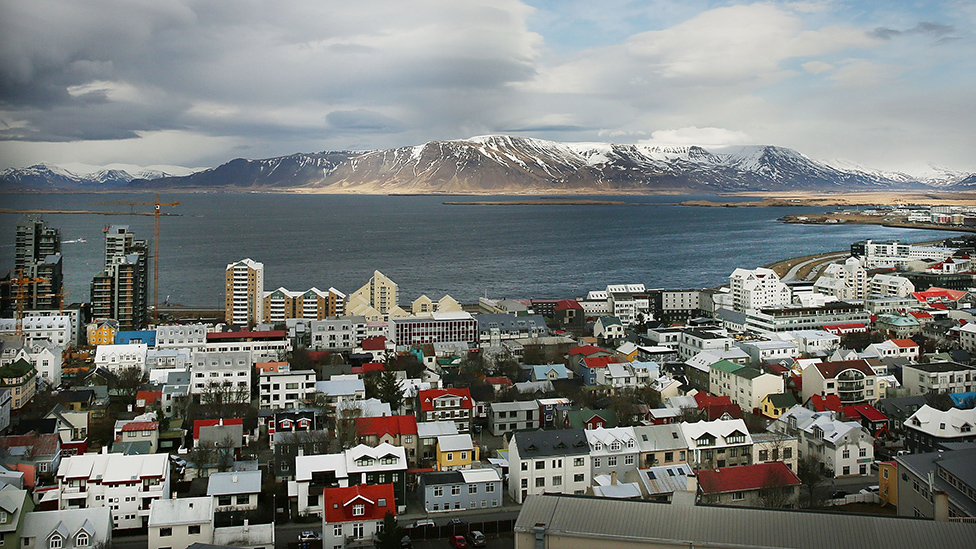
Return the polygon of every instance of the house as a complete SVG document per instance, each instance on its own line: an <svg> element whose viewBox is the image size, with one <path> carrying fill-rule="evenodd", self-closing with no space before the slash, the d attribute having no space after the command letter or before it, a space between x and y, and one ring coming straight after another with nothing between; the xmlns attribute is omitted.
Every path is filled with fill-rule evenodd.
<svg viewBox="0 0 976 549"><path fill-rule="evenodd" d="M630 427L615 427L584 430L590 449L591 478L601 475L607 475L616 474L619 479L629 471L637 468L640 453L634 428Z"/></svg>
<svg viewBox="0 0 976 549"><path fill-rule="evenodd" d="M0 366L0 390L7 389L11 393L10 410L18 410L30 401L36 392L37 380L37 371L27 360L21 359L7 365Z"/></svg>
<svg viewBox="0 0 976 549"><path fill-rule="evenodd" d="M715 469L698 470L698 482L701 494L701 502L707 504L755 507L769 506L778 507L795 507L798 501L801 482L797 475L782 462L771 462Z"/></svg>
<svg viewBox="0 0 976 549"><path fill-rule="evenodd" d="M113 529L141 528L147 525L152 504L156 500L170 498L170 464L167 454L133 455L111 454L86 454L64 458L57 472L58 489L57 494L59 510L98 507L109 507L112 514Z"/></svg>
<svg viewBox="0 0 976 549"><path fill-rule="evenodd" d="M258 470L245 471L222 472L212 473L208 478L207 495L213 499L212 505L215 513L257 510L258 506L258 498L262 491L262 472Z"/></svg>
<svg viewBox="0 0 976 549"><path fill-rule="evenodd" d="M141 371L147 371L146 365L147 345L142 343L135 343L131 344L124 344L98 345L96 349L95 361L94 362L96 368L103 368L116 374L130 368L137 368Z"/></svg>
<svg viewBox="0 0 976 549"><path fill-rule="evenodd" d="M556 409L556 417L555 424L558 428L565 429L594 429L608 427L616 427L616 414L611 410L594 410L586 408L580 409L574 409L567 407L561 407Z"/></svg>
<svg viewBox="0 0 976 549"><path fill-rule="evenodd" d="M260 409L293 409L302 408L312 400L316 391L316 373L312 370L290 370L285 372L264 372L259 375L259 403Z"/></svg>
<svg viewBox="0 0 976 549"><path fill-rule="evenodd" d="M762 365L763 363L798 357L800 353L798 345L792 341L784 340L753 340L749 341L736 342L736 346L744 350L750 357L752 365Z"/></svg>
<svg viewBox="0 0 976 549"><path fill-rule="evenodd" d="M396 515L397 509L394 503L394 487L390 484L379 484L375 485L356 485L345 487L328 487L323 490L324 510L322 521L322 547L337 548L371 546L373 537L381 529L386 513Z"/></svg>
<svg viewBox="0 0 976 549"><path fill-rule="evenodd" d="M722 419L739 419L743 418L743 412L737 403L734 403L730 397L726 395L716 396L701 391L694 394L692 398L704 418L710 421Z"/></svg>
<svg viewBox="0 0 976 549"><path fill-rule="evenodd" d="M409 415L396 415L381 417L362 417L356 419L356 435L359 443L374 447L383 443L405 447L408 461L413 467L417 466L419 441L416 417Z"/></svg>
<svg viewBox="0 0 976 549"><path fill-rule="evenodd" d="M148 517L148 549L159 549L185 547L200 543L207 544L212 543L214 532L212 499L208 497L192 497L186 498L157 500L153 502Z"/></svg>
<svg viewBox="0 0 976 549"><path fill-rule="evenodd" d="M0 539L5 545L9 542L11 546L16 546L23 537L25 520L34 508L34 502L27 490L9 484L0 485ZM64 538L67 538L67 531Z"/></svg>
<svg viewBox="0 0 976 549"><path fill-rule="evenodd" d="M453 421L437 421L435 422L417 422L417 430L419 443L418 452L418 462L430 462L431 466L436 463L436 450L438 437L442 436L459 434L456 425Z"/></svg>
<svg viewBox="0 0 976 549"><path fill-rule="evenodd" d="M437 437L436 450L437 471L445 471L469 468L480 460L479 450L474 444L469 433L468 434L444 435Z"/></svg>
<svg viewBox="0 0 976 549"><path fill-rule="evenodd" d="M792 407L798 404L792 393L784 393L771 393L766 395L762 400L759 408L763 416L770 419L776 419Z"/></svg>
<svg viewBox="0 0 976 549"><path fill-rule="evenodd" d="M872 403L885 397L885 387L883 382L879 382L879 378L872 366L881 366L880 360L872 359L820 362L804 369L802 373L802 394L804 402L814 395L837 395L844 405Z"/></svg>
<svg viewBox="0 0 976 549"><path fill-rule="evenodd" d="M303 409L305 410L277 410L271 416L267 418L267 427L270 447L274 448L277 440L282 435L287 433L306 432L316 431L318 428L318 417L315 410Z"/></svg>
<svg viewBox="0 0 976 549"><path fill-rule="evenodd" d="M23 525L19 534L20 547L29 548L60 547L64 549L75 549L105 547L110 546L112 541L112 523L110 509L106 507L94 507L85 509L38 511L26 513L23 518Z"/></svg>
<svg viewBox="0 0 976 549"><path fill-rule="evenodd" d="M836 477L869 474L869 465L874 461L874 439L859 423L839 420L837 412L830 411L815 412L796 405L770 425L770 430L798 438L799 457L813 456L821 462L828 476Z"/></svg>
<svg viewBox="0 0 976 549"><path fill-rule="evenodd" d="M672 424L640 426L633 427L635 437L640 455L638 461L641 467L653 467L688 463L688 445L681 429L681 425L677 423Z"/></svg>
<svg viewBox="0 0 976 549"><path fill-rule="evenodd" d="M416 409L419 410L418 422L452 421L456 424L458 433L471 433L473 402L469 389L463 389L432 389L419 391L417 396L418 402Z"/></svg>
<svg viewBox="0 0 976 549"><path fill-rule="evenodd" d="M490 403L488 415L490 432L495 436L501 436L506 433L518 430L533 429L539 429L541 416L538 403L534 401L498 402Z"/></svg>
<svg viewBox="0 0 976 549"><path fill-rule="evenodd" d="M148 442L149 453L155 453L159 445L159 423L155 421L131 421L125 423L121 428L121 432L116 439L116 443L129 444L135 442Z"/></svg>
<svg viewBox="0 0 976 549"><path fill-rule="evenodd" d="M478 509L501 507L503 503L503 493L502 480L497 470L489 467L478 469L424 473L418 475L417 497L422 503L426 512Z"/></svg>
<svg viewBox="0 0 976 549"><path fill-rule="evenodd" d="M743 410L751 411L761 409L763 399L769 394L783 393L785 388L783 378L757 369L723 360L711 365L709 392L717 396L727 396Z"/></svg>
<svg viewBox="0 0 976 549"><path fill-rule="evenodd" d="M678 350L681 360L688 360L703 351L709 351L717 353L728 351L733 347L734 341L724 330L720 330L699 328L691 328L681 331Z"/></svg>
<svg viewBox="0 0 976 549"><path fill-rule="evenodd" d="M589 447L584 429L563 429L543 431L519 431L514 434L509 446L509 493L513 500L521 505L528 496L546 493L557 493L582 495L590 484L591 474Z"/></svg>
<svg viewBox="0 0 976 549"><path fill-rule="evenodd" d="M695 476L689 465L685 463L642 468L629 471L624 477L628 482L637 482L643 499L663 503L670 503L674 493L688 490L689 484L696 484Z"/></svg>
<svg viewBox="0 0 976 549"><path fill-rule="evenodd" d="M752 463L782 462L792 471L797 471L799 451L799 445L796 437L777 432L764 432L760 433L753 433Z"/></svg>
<svg viewBox="0 0 976 549"><path fill-rule="evenodd" d="M58 471L62 460L60 435L56 434L37 434L32 431L23 435L15 435L0 437L0 447L3 451L0 461L8 470L24 472L24 485L33 489L37 484L46 484L39 481L44 477L50 477Z"/></svg>
<svg viewBox="0 0 976 549"><path fill-rule="evenodd" d="M728 420L700 421L695 423L681 422L681 430L688 445L689 463L695 470L722 468L730 466L746 465L750 463L753 443L752 437L741 418Z"/></svg>
<svg viewBox="0 0 976 549"><path fill-rule="evenodd" d="M533 365L531 368L531 381L537 382L546 380L551 381L562 379L569 379L571 372L567 369L565 365L559 364L550 364L548 365Z"/></svg>
<svg viewBox="0 0 976 549"><path fill-rule="evenodd" d="M584 357L577 373L577 375L582 378L584 384L589 386L601 384L606 384L606 369L609 364L618 363L623 360L615 356L600 356L596 357Z"/></svg>
<svg viewBox="0 0 976 549"><path fill-rule="evenodd" d="M559 329L578 334L582 332L585 325L585 314L582 307L576 300L570 299L559 300L554 307L553 312L553 316Z"/></svg>
<svg viewBox="0 0 976 549"><path fill-rule="evenodd" d="M623 324L620 319L610 316L608 317L602 317L598 318L594 326L594 337L599 339L612 341L622 339L627 335Z"/></svg>
<svg viewBox="0 0 976 549"><path fill-rule="evenodd" d="M569 405L571 402L568 398L559 397L555 398L545 398L535 400L538 404L540 412L540 427L545 428L549 428L555 426L556 411L556 407Z"/></svg>
<svg viewBox="0 0 976 549"><path fill-rule="evenodd" d="M296 460L298 456L323 454L328 451L335 438L326 430L314 430L312 431L282 432L277 434L274 449L273 471L276 479L280 482L290 481L294 480Z"/></svg>
<svg viewBox="0 0 976 549"><path fill-rule="evenodd" d="M298 501L298 511L301 516L311 515L321 516L323 512L321 493L322 488L355 486L361 484L392 484L397 508L401 510L405 509L407 461L404 448L382 443L374 448L361 444L340 453L319 455L297 456L295 462L295 485Z"/></svg>
<svg viewBox="0 0 976 549"><path fill-rule="evenodd" d="M904 423L906 448L912 453L922 453L938 451L940 444L951 442L976 442L976 409L963 410L956 408L951 408L946 411L942 411L925 404L907 419Z"/></svg>

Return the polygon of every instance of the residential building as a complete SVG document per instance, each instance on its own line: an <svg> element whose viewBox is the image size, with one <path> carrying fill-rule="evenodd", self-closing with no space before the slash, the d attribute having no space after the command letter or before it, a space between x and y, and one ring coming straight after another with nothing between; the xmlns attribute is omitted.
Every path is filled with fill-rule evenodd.
<svg viewBox="0 0 976 549"><path fill-rule="evenodd" d="M816 329L818 330L798 330L789 333L789 337L797 346L800 354L815 355L826 354L834 351L840 347L840 336L824 330Z"/></svg>
<svg viewBox="0 0 976 549"><path fill-rule="evenodd" d="M904 298L915 292L915 285L908 279L897 275L877 274L870 278L868 293L868 297L872 298L895 297Z"/></svg>
<svg viewBox="0 0 976 549"><path fill-rule="evenodd" d="M424 462L429 463L431 467L436 463L437 441L440 436L459 435L456 423L453 421L432 421L430 422L417 422L417 434L419 442L418 453L418 462Z"/></svg>
<svg viewBox="0 0 976 549"><path fill-rule="evenodd" d="M175 325L161 325L156 327L156 349L189 349L194 351L201 350L205 347L206 342L207 326L203 324L179 324Z"/></svg>
<svg viewBox="0 0 976 549"><path fill-rule="evenodd" d="M96 350L94 363L96 367L105 369L115 374L119 374L125 370L132 368L137 368L142 372L149 372L146 366L147 350L147 344L137 343L139 344L111 345L99 345Z"/></svg>
<svg viewBox="0 0 976 549"><path fill-rule="evenodd" d="M585 433L590 449L591 478L601 475L616 474L621 480L627 472L639 467L638 461L641 453L634 428L630 427L615 427L586 430Z"/></svg>
<svg viewBox="0 0 976 549"><path fill-rule="evenodd" d="M792 392L787 393L772 393L768 394L762 399L760 408L762 416L772 419L777 419L784 413L794 406L798 404Z"/></svg>
<svg viewBox="0 0 976 549"><path fill-rule="evenodd" d="M787 340L751 340L749 341L736 342L736 346L744 350L750 356L750 361L753 365L760 366L766 363L792 359L798 357L800 353L799 347L795 342Z"/></svg>
<svg viewBox="0 0 976 549"><path fill-rule="evenodd" d="M798 441L798 457L813 456L821 462L828 475L835 477L870 474L870 465L874 459L874 438L858 423L837 419L837 413L832 411L815 412L797 405L771 424L769 430L796 437Z"/></svg>
<svg viewBox="0 0 976 549"><path fill-rule="evenodd" d="M368 337L368 323L365 316L344 316L342 317L330 317L320 320L311 321L311 336L310 349L320 351L351 350L362 345L363 341Z"/></svg>
<svg viewBox="0 0 976 549"><path fill-rule="evenodd" d="M412 467L417 467L419 441L416 417L411 415L395 415L382 417L362 417L356 419L356 434L358 442L366 445L375 447L382 443L386 443L396 446L401 446L405 448L408 461Z"/></svg>
<svg viewBox="0 0 976 549"><path fill-rule="evenodd" d="M552 398L536 399L540 412L540 417L539 419L541 428L550 428L555 426L556 416L556 407L569 405L571 402L568 398L560 397Z"/></svg>
<svg viewBox="0 0 976 549"><path fill-rule="evenodd" d="M474 463L478 463L480 459L479 448L474 445L470 434L458 434L437 436L436 449L436 469L440 471L457 470L471 468Z"/></svg>
<svg viewBox="0 0 976 549"><path fill-rule="evenodd" d="M262 322L274 324L282 324L291 319L323 320L328 317L334 317L344 314L345 308L346 295L334 288L324 291L314 287L304 291L291 291L284 288L279 288L270 292L263 292L263 315Z"/></svg>
<svg viewBox="0 0 976 549"><path fill-rule="evenodd" d="M418 417L418 422L453 421L457 428L458 433L467 433L471 432L473 418L472 414L473 402L470 392L466 387L462 389L432 389L419 391L417 396L418 404L416 408L419 412Z"/></svg>
<svg viewBox="0 0 976 549"><path fill-rule="evenodd" d="M365 384L361 377L357 374L338 374L330 377L329 380L316 382L315 388L316 392L320 393L326 405L330 407L334 410L338 410L350 403L357 401L361 401L365 399Z"/></svg>
<svg viewBox="0 0 976 549"><path fill-rule="evenodd" d="M942 520L971 522L976 515L976 453L976 449L970 447L966 449L900 455L895 457L895 470L897 497L898 516Z"/></svg>
<svg viewBox="0 0 976 549"><path fill-rule="evenodd" d="M925 404L909 417L904 423L906 448L912 453L934 452L940 449L940 444L952 442L976 442L976 409L963 410L956 408L951 408L946 411L942 411Z"/></svg>
<svg viewBox="0 0 976 549"><path fill-rule="evenodd" d="M804 402L814 395L837 395L843 405L872 403L885 397L886 386L872 368L881 364L877 359L860 359L854 360L815 363L802 371L802 394Z"/></svg>
<svg viewBox="0 0 976 549"><path fill-rule="evenodd" d="M57 495L59 510L108 506L112 512L113 529L144 528L148 523L152 503L156 500L170 498L170 466L167 454L132 455L112 454L87 454L65 457L58 468L57 477L58 486Z"/></svg>
<svg viewBox="0 0 976 549"><path fill-rule="evenodd" d="M749 411L762 409L762 402L766 395L784 393L784 381L781 376L763 372L757 369L723 360L711 365L709 389L710 393L717 396L727 396L743 410Z"/></svg>
<svg viewBox="0 0 976 549"><path fill-rule="evenodd" d="M621 320L615 317L608 316L599 318L595 321L593 336L601 340L612 341L618 340L624 338L626 334L625 328Z"/></svg>
<svg viewBox="0 0 976 549"><path fill-rule="evenodd" d="M159 445L159 423L155 421L128 421L122 427L116 438L116 444L130 444L135 442L148 443L148 449L150 453L155 453Z"/></svg>
<svg viewBox="0 0 976 549"><path fill-rule="evenodd" d="M258 506L258 500L262 490L262 472L258 470L220 472L209 474L207 486L207 494L212 500L213 509L215 513L230 512L243 512L256 510Z"/></svg>
<svg viewBox="0 0 976 549"><path fill-rule="evenodd" d="M224 401L231 399L240 402L250 402L252 364L249 353L242 351L235 352L193 352L190 370L191 378L190 393L194 398L208 402L218 398Z"/></svg>
<svg viewBox="0 0 976 549"><path fill-rule="evenodd" d="M424 473L418 475L417 495L426 512L479 509L501 507L503 503L503 493L502 480L497 469L486 467L478 469Z"/></svg>
<svg viewBox="0 0 976 549"><path fill-rule="evenodd" d="M270 330L266 331L246 331L211 333L207 333L207 343L203 351L211 353L220 353L243 352L247 353L251 364L262 362L273 362L283 360L286 355L292 351L292 346L286 330Z"/></svg>
<svg viewBox="0 0 976 549"><path fill-rule="evenodd" d="M700 421L695 423L681 422L681 430L688 447L688 461L694 470L722 468L730 466L747 465L751 462L753 439L742 419Z"/></svg>
<svg viewBox="0 0 976 549"><path fill-rule="evenodd" d="M947 393L960 393L976 391L976 367L952 362L931 362L919 364L907 364L902 367L902 386L908 390L908 394L913 396L920 395L924 396L930 392Z"/></svg>
<svg viewBox="0 0 976 549"><path fill-rule="evenodd" d="M0 437L0 447L5 453L0 461L6 469L23 473L23 485L32 489L39 485L49 484L49 479L58 469L62 460L62 449L60 436L56 433L37 434L33 430L26 434L20 435L12 435Z"/></svg>
<svg viewBox="0 0 976 549"><path fill-rule="evenodd" d="M498 402L489 403L488 419L489 429L494 436L501 436L506 433L518 430L536 429L540 427L541 416L538 403L534 401Z"/></svg>
<svg viewBox="0 0 976 549"><path fill-rule="evenodd" d="M557 493L582 495L591 481L591 468L588 442L584 429L563 429L544 431L521 431L514 434L509 446L509 493L513 500L521 505L528 496L546 493Z"/></svg>
<svg viewBox="0 0 976 549"><path fill-rule="evenodd" d="M788 286L780 280L779 276L772 269L760 268L751 270L736 268L730 276L730 288L733 299L733 310L744 313L754 310L784 306L792 302L792 294Z"/></svg>
<svg viewBox="0 0 976 549"><path fill-rule="evenodd" d="M267 372L259 375L259 409L294 409L301 408L309 403L314 397L316 390L316 374L314 370L291 370L284 372Z"/></svg>
<svg viewBox="0 0 976 549"><path fill-rule="evenodd" d="M245 257L245 259L227 265L225 271L225 321L230 324L249 328L260 322L264 321L263 301L264 285L264 264Z"/></svg>
<svg viewBox="0 0 976 549"><path fill-rule="evenodd" d="M897 508L898 504L898 465L896 461L885 461L877 463L879 467L878 476L878 494L880 502L883 506L891 505Z"/></svg>
<svg viewBox="0 0 976 549"><path fill-rule="evenodd" d="M865 310L862 304L840 301L836 301L817 306L789 305L753 310L746 313L745 329L760 332L791 332L799 330L822 329L825 325L848 324L869 324L871 320L871 314Z"/></svg>
<svg viewBox="0 0 976 549"><path fill-rule="evenodd" d="M669 423L671 424L634 426L633 428L639 451L639 463L641 467L648 468L681 464L687 464L689 460L688 449L688 444L683 434L679 423Z"/></svg>
<svg viewBox="0 0 976 549"><path fill-rule="evenodd" d="M678 351L681 360L686 360L690 359L702 351L709 351L721 353L730 350L734 344L734 340L723 330L717 330L696 328L683 330L680 335Z"/></svg>
<svg viewBox="0 0 976 549"><path fill-rule="evenodd" d="M41 278L45 280L28 284L22 288L24 303L17 306L21 309L58 309L62 301L61 238L60 229L50 227L40 218L32 217L18 222L16 227L13 276L27 278Z"/></svg>
<svg viewBox="0 0 976 549"><path fill-rule="evenodd" d="M376 269L368 282L350 295L345 308L349 314L356 316L364 316L371 320L389 320L392 316L399 315L403 316L407 315L398 305L398 285Z"/></svg>
<svg viewBox="0 0 976 549"><path fill-rule="evenodd" d="M753 433L752 463L783 462L790 471L797 471L799 449L799 445L797 437L778 432L765 432L761 433Z"/></svg>
<svg viewBox="0 0 976 549"><path fill-rule="evenodd" d="M211 544L214 538L213 509L212 499L208 497L190 497L177 499L165 499L153 501L148 517L148 549L157 549L190 547L196 544Z"/></svg>
<svg viewBox="0 0 976 549"><path fill-rule="evenodd" d="M758 463L736 467L700 470L697 474L702 503L714 505L724 505L754 507L770 506L780 508L797 506L801 482L797 475L782 462L773 461L764 463Z"/></svg>
<svg viewBox="0 0 976 549"><path fill-rule="evenodd" d="M322 489L328 488L356 486L361 484L374 485L388 484L393 486L397 509L401 511L405 509L407 460L404 448L382 443L374 448L362 444L335 454L297 456L295 460L295 479L296 483L299 515L303 516L310 515L322 516L323 510Z"/></svg>
<svg viewBox="0 0 976 549"><path fill-rule="evenodd" d="M62 360L64 347L53 344L45 340L34 340L32 343L25 342L19 346L15 344L5 346L0 356L0 366L10 364L19 360L25 360L33 366L39 376L38 381L50 388L57 388L61 386L62 372Z"/></svg>
<svg viewBox="0 0 976 549"><path fill-rule="evenodd" d="M696 289L658 289L649 291L651 311L649 316L667 323L680 322L685 322L693 318L704 316L701 304L701 296L702 290Z"/></svg>
<svg viewBox="0 0 976 549"><path fill-rule="evenodd" d="M121 330L135 330L143 328L148 320L149 278L148 279L149 249L146 240L136 240L128 226L111 226L105 230L104 270L93 278L91 285L91 310L93 318L109 318L117 320Z"/></svg>
<svg viewBox="0 0 976 549"><path fill-rule="evenodd" d="M21 543L24 531L24 521L34 508L34 502L28 491L5 482L0 487L0 542L16 546Z"/></svg>
<svg viewBox="0 0 976 549"><path fill-rule="evenodd" d="M274 448L276 444L276 439L288 433L310 432L318 430L318 418L315 410L307 409L290 409L286 410L277 410L268 418L267 427L270 447Z"/></svg>
<svg viewBox="0 0 976 549"><path fill-rule="evenodd" d="M35 394L37 383L37 370L26 360L20 359L12 363L0 367L0 390L7 389L10 394L10 410L18 410L30 401Z"/></svg>
<svg viewBox="0 0 976 549"><path fill-rule="evenodd" d="M832 296L842 301L853 300L863 300L867 296L868 284L867 270L862 266L860 260L855 257L849 257L842 263L833 263L828 265L822 270L821 275L814 283L814 291L823 294Z"/></svg>
<svg viewBox="0 0 976 549"><path fill-rule="evenodd" d="M74 549L107 547L111 545L113 536L112 523L110 509L106 507L95 507L83 509L34 511L23 514L23 521L19 536L19 546L25 548L59 547L63 549Z"/></svg>
<svg viewBox="0 0 976 549"><path fill-rule="evenodd" d="M345 487L328 487L323 490L323 494L325 511L322 515L322 536L321 547L337 548L373 546L373 536L381 530L386 513L397 515L397 509L394 503L394 488L390 483L376 485L356 485Z"/></svg>
<svg viewBox="0 0 976 549"><path fill-rule="evenodd" d="M76 340L73 333L75 329L70 314L30 314L26 312L21 318L19 334L17 330L17 323L15 319L9 318L0 319L0 335L22 337L26 345L45 344L63 349L75 345Z"/></svg>
<svg viewBox="0 0 976 549"><path fill-rule="evenodd" d="M516 316L509 314L480 314L475 317L477 325L478 337L477 341L482 345L497 346L503 341L509 341L521 339L544 337L550 334L543 315ZM467 341L464 339L458 339L455 341Z"/></svg>

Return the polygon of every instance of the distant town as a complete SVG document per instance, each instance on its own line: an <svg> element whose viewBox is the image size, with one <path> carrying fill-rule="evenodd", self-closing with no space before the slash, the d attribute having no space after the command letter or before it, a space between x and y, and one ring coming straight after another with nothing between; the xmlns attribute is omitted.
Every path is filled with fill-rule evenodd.
<svg viewBox="0 0 976 549"><path fill-rule="evenodd" d="M398 284L376 269L351 293L331 287L265 288L265 275L275 258L244 258L225 266L223 311L166 308L159 303L154 241L119 224L104 229L104 262L92 277L88 302L64 302L61 230L32 215L16 225L14 265L0 287L0 545L57 549L89 547L398 548L417 546L556 548L599 544L623 547L682 545L724 547L805 547L976 547L976 236L963 235L927 244L867 240L850 243L850 250L763 267L728 264L729 282L714 288L655 288L634 280L615 280L577 295L459 301L447 294L402 301ZM976 212L951 206L895 207L827 213L821 222L836 223L866 216L930 225L976 227Z"/></svg>

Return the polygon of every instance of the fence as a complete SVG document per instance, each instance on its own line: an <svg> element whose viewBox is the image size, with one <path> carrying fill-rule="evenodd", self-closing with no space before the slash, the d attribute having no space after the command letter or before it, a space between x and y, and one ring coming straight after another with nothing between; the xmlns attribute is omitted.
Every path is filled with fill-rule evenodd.
<svg viewBox="0 0 976 549"><path fill-rule="evenodd" d="M866 494L859 493L857 494L850 494L846 495L842 498L827 499L824 503L825 506L838 506L856 503L880 503L879 495L874 493Z"/></svg>
<svg viewBox="0 0 976 549"><path fill-rule="evenodd" d="M477 522L473 522L458 524L448 524L441 526L431 526L412 528L408 529L409 536L414 540L421 540L447 538L456 535L464 535L471 531L477 530L488 536L513 531L515 519L504 519L502 520L492 520Z"/></svg>

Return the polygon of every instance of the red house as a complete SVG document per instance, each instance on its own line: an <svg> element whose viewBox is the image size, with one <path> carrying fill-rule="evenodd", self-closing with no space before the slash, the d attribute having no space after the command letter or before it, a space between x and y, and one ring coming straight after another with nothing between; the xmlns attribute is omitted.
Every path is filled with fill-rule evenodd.
<svg viewBox="0 0 976 549"><path fill-rule="evenodd" d="M396 516L396 505L394 499L394 489L392 484L360 485L346 487L324 488L324 506L322 536L322 547L347 546L346 539L362 543L373 539L373 535L381 529L385 515L389 513Z"/></svg>
<svg viewBox="0 0 976 549"><path fill-rule="evenodd" d="M451 389L431 389L418 392L418 404L416 408L419 412L418 421L426 422L448 420L454 421L459 434L469 433L472 427L474 403L468 388L459 389L453 388Z"/></svg>

